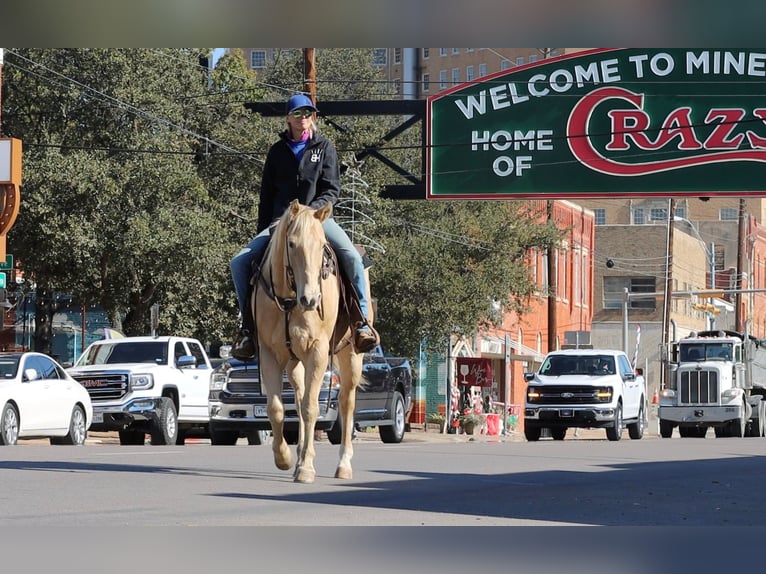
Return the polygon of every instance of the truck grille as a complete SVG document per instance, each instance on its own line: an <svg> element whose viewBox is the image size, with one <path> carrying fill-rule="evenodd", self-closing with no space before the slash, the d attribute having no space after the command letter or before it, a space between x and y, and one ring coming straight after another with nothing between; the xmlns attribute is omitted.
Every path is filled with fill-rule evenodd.
<svg viewBox="0 0 766 574"><path fill-rule="evenodd" d="M554 404L559 405L583 405L606 402L610 402L610 398L597 398L597 391L607 391L608 389L602 387L582 386L565 386L547 385L543 387L534 387L540 396L533 400L528 398L529 402L538 405Z"/></svg>
<svg viewBox="0 0 766 574"><path fill-rule="evenodd" d="M73 376L88 392L92 401L106 401L120 399L129 392L129 375L126 373L111 373L90 373Z"/></svg>
<svg viewBox="0 0 766 574"><path fill-rule="evenodd" d="M680 383L680 404L718 404L718 372L714 370L692 370L681 372Z"/></svg>
<svg viewBox="0 0 766 574"><path fill-rule="evenodd" d="M233 395L263 395L259 375L257 371L240 371L232 370L229 374L228 381L226 385L227 391ZM283 390L292 391L291 386L285 375L283 382Z"/></svg>

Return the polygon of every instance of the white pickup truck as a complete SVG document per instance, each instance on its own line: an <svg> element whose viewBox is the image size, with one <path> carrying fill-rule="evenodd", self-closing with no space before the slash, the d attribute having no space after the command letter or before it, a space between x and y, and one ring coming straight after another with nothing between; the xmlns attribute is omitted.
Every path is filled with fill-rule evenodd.
<svg viewBox="0 0 766 574"><path fill-rule="evenodd" d="M172 336L146 336L102 340L91 343L68 373L88 390L93 407L93 422L90 431L118 431L121 445L143 445L148 432L153 445L183 444L187 435L208 436L209 428L208 399L211 363L201 343L196 339Z"/></svg>
<svg viewBox="0 0 766 574"><path fill-rule="evenodd" d="M625 353L617 350L566 349L549 353L537 373L524 373L527 385L524 425L525 438L529 441L538 441L544 428L548 430L553 440L563 440L568 428L604 428L609 441L619 441L626 426L631 439L641 439L646 427L646 398L644 377L636 374Z"/></svg>

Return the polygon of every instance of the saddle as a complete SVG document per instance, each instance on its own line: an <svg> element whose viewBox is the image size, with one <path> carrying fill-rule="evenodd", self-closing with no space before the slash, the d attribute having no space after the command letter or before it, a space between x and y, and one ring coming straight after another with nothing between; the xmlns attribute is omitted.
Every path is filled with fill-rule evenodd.
<svg viewBox="0 0 766 574"><path fill-rule="evenodd" d="M340 304L334 332L333 347L339 347L343 341L343 337L349 328L360 323L366 323L367 319L362 314L358 296L349 279L338 262L336 254L329 243L324 246L321 274L322 280L332 275L338 276ZM261 260L253 262L250 282L251 290L258 281L266 280L260 272L265 254ZM363 247L355 245L362 258L365 270L372 266L372 261L367 255ZM247 302L252 298L248 294ZM290 305L294 305L293 301Z"/></svg>

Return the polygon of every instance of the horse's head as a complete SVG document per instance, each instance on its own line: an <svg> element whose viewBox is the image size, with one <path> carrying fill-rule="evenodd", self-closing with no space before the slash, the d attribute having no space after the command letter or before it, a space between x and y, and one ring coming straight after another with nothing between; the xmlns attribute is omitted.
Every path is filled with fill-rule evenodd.
<svg viewBox="0 0 766 574"><path fill-rule="evenodd" d="M321 299L320 278L323 260L323 252L326 240L322 224L332 214L332 204L327 204L316 210L299 204L297 200L293 200L286 212L285 249L287 260L288 273L291 274L298 304L306 310L316 309L320 305Z"/></svg>

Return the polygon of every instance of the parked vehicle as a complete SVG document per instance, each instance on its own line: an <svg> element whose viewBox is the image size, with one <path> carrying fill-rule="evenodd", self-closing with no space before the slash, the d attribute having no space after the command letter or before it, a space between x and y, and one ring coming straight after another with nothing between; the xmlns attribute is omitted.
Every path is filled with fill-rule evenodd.
<svg viewBox="0 0 766 574"><path fill-rule="evenodd" d="M568 349L549 353L537 373L524 373L527 386L524 426L526 440L537 441L541 436L543 429L547 429L554 440L564 440L568 428L605 428L607 437L611 441L619 441L626 425L631 439L641 439L646 427L646 396L644 378L634 372L629 360L624 352L615 350Z"/></svg>
<svg viewBox="0 0 766 574"><path fill-rule="evenodd" d="M92 343L67 372L89 392L93 405L93 431L118 431L121 445L144 445L146 433L150 434L152 445L183 444L187 436L208 436L208 392L212 370L209 359L201 343L196 339L172 336L145 336L103 340Z"/></svg>
<svg viewBox="0 0 766 574"><path fill-rule="evenodd" d="M51 445L83 445L93 418L92 403L86 390L73 379L58 362L43 354L34 352L2 352L0 356L0 437L0 445L15 445L19 439L32 438L49 438Z"/></svg>
<svg viewBox="0 0 766 574"><path fill-rule="evenodd" d="M209 404L211 442L215 445L234 445L241 436L246 436L251 444L260 444L253 436L253 431L270 431L271 427L266 410L267 396L261 392L258 364L254 361L246 362L230 359L216 369L211 378ZM364 355L363 372L366 384L357 390L354 422L358 427L377 426L381 440L387 443L398 443L403 439L412 405L412 376L409 361L402 358L386 357L379 346ZM327 432L328 440L335 445L341 441L341 427L338 418L338 389L340 381L336 372L328 369L325 374L319 396L319 411L315 429ZM285 374L283 381L282 398L285 410L284 434L288 442L297 443L299 423L293 391Z"/></svg>
<svg viewBox="0 0 766 574"><path fill-rule="evenodd" d="M714 330L696 333L672 343L666 359L670 374L669 383L659 394L659 412L660 435L664 438L670 438L676 425L681 437L704 437L709 427L714 427L715 437L762 437L766 435L766 348L766 341L739 332Z"/></svg>

